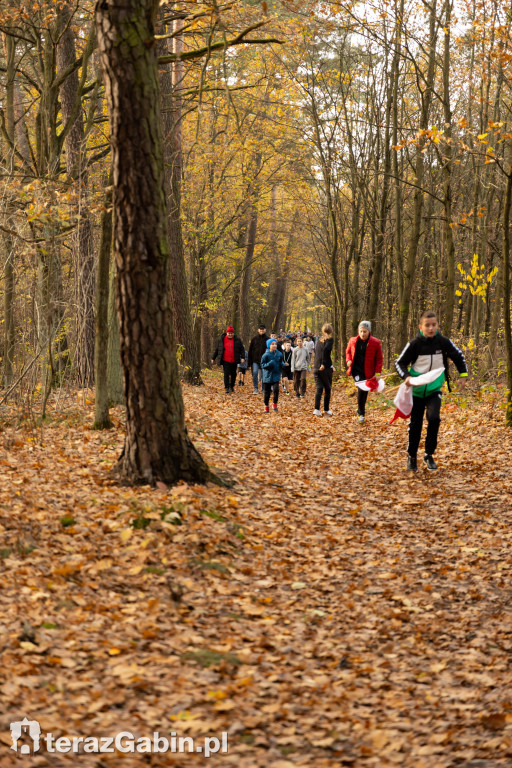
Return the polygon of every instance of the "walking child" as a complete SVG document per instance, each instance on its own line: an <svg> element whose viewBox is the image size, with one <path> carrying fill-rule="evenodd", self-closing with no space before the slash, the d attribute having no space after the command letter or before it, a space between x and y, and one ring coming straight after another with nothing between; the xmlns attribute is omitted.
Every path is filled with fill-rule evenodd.
<svg viewBox="0 0 512 768"><path fill-rule="evenodd" d="M273 394L273 411L278 412L279 385L281 377L281 371L283 364L283 356L281 352L277 350L277 339L270 339L267 343L268 349L261 359L262 377L264 396L264 402L265 412L269 413L269 404L271 392Z"/></svg>
<svg viewBox="0 0 512 768"><path fill-rule="evenodd" d="M295 394L297 399L305 397L307 382L307 373L310 363L310 354L308 349L305 345L301 336L298 336L296 340L296 346L292 351L291 367Z"/></svg>
<svg viewBox="0 0 512 768"><path fill-rule="evenodd" d="M441 389L447 377L449 358L453 361L462 379L461 386L465 386L465 379L468 375L468 369L463 353L449 338L441 335L438 329L438 321L434 311L428 310L421 315L418 335L406 345L395 364L396 370L407 386L412 386L411 380L415 377L437 368L444 368L440 376L431 383L424 386L413 387L413 404L409 429L407 470L417 471L417 453L421 438L424 415L426 411L428 425L426 434L424 459L428 470L436 470L437 466L433 457L437 445L440 422Z"/></svg>
<svg viewBox="0 0 512 768"><path fill-rule="evenodd" d="M248 352L249 351L245 350L245 356L243 361L238 364L238 386L245 386L245 376L248 366Z"/></svg>
<svg viewBox="0 0 512 768"><path fill-rule="evenodd" d="M283 346L282 353L283 357L282 382L283 390L284 394L289 394L290 383L293 379L291 366L292 358L292 351L290 339L286 339Z"/></svg>
<svg viewBox="0 0 512 768"><path fill-rule="evenodd" d="M353 377L355 382L370 379L381 373L383 362L382 348L380 340L371 335L371 322L366 320L360 322L358 328L358 336L350 338L346 351L347 375ZM368 392L357 387L357 414L359 423L364 424L365 420L365 409Z"/></svg>
<svg viewBox="0 0 512 768"><path fill-rule="evenodd" d="M314 378L316 387L314 416L322 416L320 409L322 393L324 397L324 415L329 416L334 415L330 409L330 402L332 386L333 372L334 370L331 357L331 353L333 348L333 326L327 323L322 326L322 332L315 346L314 371Z"/></svg>

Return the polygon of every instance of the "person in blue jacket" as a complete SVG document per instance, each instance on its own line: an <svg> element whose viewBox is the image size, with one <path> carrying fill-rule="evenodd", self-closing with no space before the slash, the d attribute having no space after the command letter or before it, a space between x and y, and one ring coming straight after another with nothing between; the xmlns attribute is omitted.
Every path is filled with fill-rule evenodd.
<svg viewBox="0 0 512 768"><path fill-rule="evenodd" d="M276 339L269 339L267 342L267 350L261 358L262 378L264 397L265 413L269 412L270 393L273 392L273 411L278 412L279 385L281 377L281 371L284 364L283 354L277 348L277 343Z"/></svg>

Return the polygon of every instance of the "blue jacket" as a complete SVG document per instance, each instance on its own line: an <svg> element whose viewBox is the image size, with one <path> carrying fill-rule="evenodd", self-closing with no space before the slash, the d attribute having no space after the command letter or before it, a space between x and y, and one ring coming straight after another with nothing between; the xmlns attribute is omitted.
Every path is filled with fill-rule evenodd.
<svg viewBox="0 0 512 768"><path fill-rule="evenodd" d="M272 352L269 350L261 357L262 379L263 383L272 383L279 382L281 377L281 370L284 362L282 353L278 351Z"/></svg>

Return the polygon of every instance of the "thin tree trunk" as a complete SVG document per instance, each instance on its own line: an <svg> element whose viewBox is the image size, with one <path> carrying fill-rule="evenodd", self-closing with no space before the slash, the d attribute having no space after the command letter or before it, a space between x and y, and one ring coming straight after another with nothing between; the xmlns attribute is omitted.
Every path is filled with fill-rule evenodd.
<svg viewBox="0 0 512 768"><path fill-rule="evenodd" d="M508 170L503 213L503 248L502 271L503 314L505 338L505 348L507 383L507 394L505 424L508 428L512 428L512 341L510 304L511 300L510 279L510 240L512 197L512 147L509 147Z"/></svg>
<svg viewBox="0 0 512 768"><path fill-rule="evenodd" d="M445 9L443 66L443 104L445 131L444 135L446 140L443 146L444 205L444 245L446 265L446 272L444 306L442 321L444 332L450 336L453 320L455 289L455 249L453 239L452 216L452 116L450 98L450 51L451 39L450 35L451 29L451 0L446 0Z"/></svg>
<svg viewBox="0 0 512 768"><path fill-rule="evenodd" d="M178 344L182 345L181 368L183 379L189 384L202 385L201 368L196 337L194 333L190 308L181 219L181 186L183 161L182 156L182 101L180 93L183 79L183 62L179 59L173 63L160 68L159 78L162 97L162 115L164 139L165 189L168 206L168 233L171 257L170 264L170 292L173 311L174 332ZM162 53L174 53L179 57L183 49L183 39L179 33L173 40L173 51L168 51L169 41L163 41ZM182 22L178 20L173 23L181 26Z"/></svg>
<svg viewBox="0 0 512 768"><path fill-rule="evenodd" d="M109 326L108 320L109 300L110 267L112 243L112 189L113 179L112 170L110 170L104 209L101 219L101 239L98 256L96 284L96 303L95 374L95 416L94 429L109 429L112 425L109 413L108 370Z"/></svg>
<svg viewBox="0 0 512 768"><path fill-rule="evenodd" d="M407 257L404 267L404 274L402 295L400 303L400 311L398 341L398 349L402 349L408 339L408 325L412 292L414 284L416 269L416 264L421 228L423 201L423 186L425 161L423 151L425 144L425 140L422 135L418 140L416 154L412 224L408 247ZM437 1L433 0L430 15L430 24L427 73L424 91L420 91L421 104L420 129L426 131L428 127L428 121L434 81L437 30L436 9Z"/></svg>
<svg viewBox="0 0 512 768"><path fill-rule="evenodd" d="M4 290L4 384L7 389L11 384L13 379L15 344L14 300L15 294L15 278L14 261L15 253L13 237L10 233L13 227L9 218L3 240L5 245ZM9 175L14 173L14 155L16 143L15 124L15 39L8 35L4 35L4 48L6 64L5 111L5 130L9 144L6 148L7 171ZM6 207L10 208L10 200L6 197Z"/></svg>
<svg viewBox="0 0 512 768"><path fill-rule="evenodd" d="M249 206L247 222L247 237L245 253L240 281L240 287L238 304L238 308L240 320L240 337L247 342L250 337L250 323L249 290L251 279L251 268L254 257L256 238L258 214L259 181L258 177L261 166L262 159L262 155L259 150L256 154L254 164L254 174L249 195Z"/></svg>
<svg viewBox="0 0 512 768"><path fill-rule="evenodd" d="M66 162L68 177L76 182L78 201L78 221L72 237L72 259L74 274L76 338L75 363L78 380L82 387L92 386L94 382L94 356L95 324L94 311L95 277L92 226L88 208L88 174L83 162L84 127L82 109L76 109L76 103L79 98L79 80L78 71L76 68L64 81L60 88L60 99L63 119L64 123L71 122L65 138ZM75 8L68 4L60 13L60 21L63 28L57 50L59 71L64 71L76 62L75 35L70 23Z"/></svg>

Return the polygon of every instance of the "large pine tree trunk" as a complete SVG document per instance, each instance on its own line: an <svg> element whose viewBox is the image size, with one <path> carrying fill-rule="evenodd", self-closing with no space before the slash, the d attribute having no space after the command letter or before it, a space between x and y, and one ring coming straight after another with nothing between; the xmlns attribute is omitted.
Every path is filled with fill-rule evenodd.
<svg viewBox="0 0 512 768"><path fill-rule="evenodd" d="M179 380L169 294L169 243L167 233L167 209L164 190L164 167L154 25L159 0L98 0L95 11L99 48L104 73L110 121L114 179L114 251L117 268L117 295L127 419L125 445L117 466L121 475L129 482L145 483L210 480L213 476L188 437L184 421L184 408Z"/></svg>

